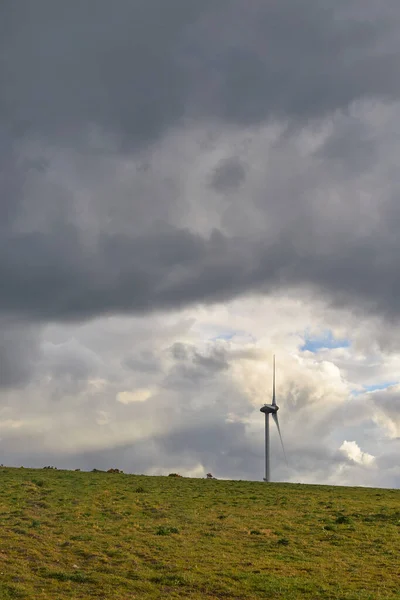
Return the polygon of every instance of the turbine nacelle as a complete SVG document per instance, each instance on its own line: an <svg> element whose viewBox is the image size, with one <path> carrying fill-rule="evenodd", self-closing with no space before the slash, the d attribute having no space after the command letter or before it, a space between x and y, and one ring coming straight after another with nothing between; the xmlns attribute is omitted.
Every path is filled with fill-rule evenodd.
<svg viewBox="0 0 400 600"><path fill-rule="evenodd" d="M265 404L260 408L260 412L266 413L267 414L271 414L275 413L279 410L279 406L271 404Z"/></svg>

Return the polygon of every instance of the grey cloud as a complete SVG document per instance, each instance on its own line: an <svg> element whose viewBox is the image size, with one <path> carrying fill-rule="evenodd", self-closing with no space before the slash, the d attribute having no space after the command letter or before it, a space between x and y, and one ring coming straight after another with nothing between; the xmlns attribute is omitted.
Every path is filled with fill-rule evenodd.
<svg viewBox="0 0 400 600"><path fill-rule="evenodd" d="M183 476L202 467L205 473L211 471L215 476L230 479L261 480L264 466L262 429L258 435L247 436L242 423L232 423L212 420L207 423L183 425L172 434L155 436L133 443L116 445L111 448L65 454L58 451L52 452L51 457L36 446L36 440L30 440L32 450L27 460L27 454L21 451L21 446L25 443L29 443L29 438L23 442L19 439L8 442L7 450L4 454L6 464L40 467L50 463L60 468L80 468L85 470L119 468L128 473L143 473L162 474L179 471ZM389 468L394 466L389 458L381 463L386 467L386 473L381 476L374 472L370 474L347 458L342 453L318 446L298 445L294 451L288 451L289 468L285 463L279 443L274 436L272 440L272 465L275 481L307 481L311 483L362 484L366 481L373 482L384 487L392 487L397 473L389 473ZM347 469L342 476L338 475L338 469Z"/></svg>
<svg viewBox="0 0 400 600"><path fill-rule="evenodd" d="M53 344L47 343L43 345L43 360L37 371L37 376L46 377L50 377L51 397L58 402L65 394L76 395L80 392L87 390L87 381L101 375L104 377L106 370L102 360L93 352L79 344L76 340L71 339L66 342L61 344Z"/></svg>
<svg viewBox="0 0 400 600"><path fill-rule="evenodd" d="M164 389L169 387L179 392L185 392L185 401L192 399L196 404L196 399L202 396L205 391L211 404L221 404L222 408L241 416L246 416L252 409L248 399L244 394L237 390L231 380L230 368L240 361L245 360L256 361L261 359L256 349L234 349L215 341L209 343L207 348L199 350L193 345L178 342L173 344L169 351L174 360L163 385ZM224 404L228 401L229 405Z"/></svg>
<svg viewBox="0 0 400 600"><path fill-rule="evenodd" d="M214 348L206 352L199 351L193 346L176 342L170 350L175 362L169 371L163 386L164 389L171 389L185 394L185 402L197 402L196 398L204 397L202 402L213 404L218 401L219 394L227 394L226 390L230 390L231 386L230 380L224 378L228 373L229 367L233 357L222 349ZM217 383L219 388L213 389ZM244 400L239 393L238 398ZM220 391L222 385L224 392Z"/></svg>
<svg viewBox="0 0 400 600"><path fill-rule="evenodd" d="M194 362L201 367L209 371L213 372L217 372L228 368L228 363L223 351L219 351L218 349L211 355L203 355L197 352L194 357Z"/></svg>
<svg viewBox="0 0 400 600"><path fill-rule="evenodd" d="M238 189L246 176L246 171L244 166L235 158L230 158L232 159L225 160L218 164L213 173L211 181L211 185L216 191L227 192Z"/></svg>
<svg viewBox="0 0 400 600"><path fill-rule="evenodd" d="M176 341L170 349L170 351L175 360L184 362L186 361L191 363L196 368L204 369L209 372L217 372L222 370L228 368L229 364L228 362L231 357L225 347L212 346L204 352L199 352L193 345L185 344Z"/></svg>
<svg viewBox="0 0 400 600"><path fill-rule="evenodd" d="M398 459L400 446L398 437L392 445L393 447L383 456L377 460L377 465L379 469L380 481L378 482L386 487L389 487L393 489L400 489L400 474L399 461Z"/></svg>
<svg viewBox="0 0 400 600"><path fill-rule="evenodd" d="M170 351L174 359L179 360L186 360L189 356L189 352L187 351L191 348L188 345L181 342L175 342L170 349Z"/></svg>
<svg viewBox="0 0 400 600"><path fill-rule="evenodd" d="M372 394L369 394L371 404L373 405L378 414L382 414L389 420L390 420L398 438L400 438L400 389L399 385L389 387L385 390L373 392Z"/></svg>
<svg viewBox="0 0 400 600"><path fill-rule="evenodd" d="M56 452L51 455L39 450L32 451L28 460L26 452L21 452L21 440L8 444L7 454L3 461L7 465L41 467L50 463L59 468L79 468L90 471L94 468L105 470L116 467L130 473L148 473L161 474L178 470L183 475L201 465L206 472L210 471L214 474L227 477L248 479L250 477L258 478L258 470L262 473L262 457L253 455L251 448L242 441L242 429L236 424L227 424L219 423L206 428L187 429L183 428L175 436L161 436L143 440L130 444L125 444L102 450L75 453L68 456Z"/></svg>
<svg viewBox="0 0 400 600"><path fill-rule="evenodd" d="M378 151L375 141L371 136L369 129L365 124L358 120L353 118L345 118L339 126L335 128L332 134L319 150L316 152L316 156L324 159L328 159L332 164L331 168L335 168L335 161L352 177L356 172L363 172L372 167L374 162L378 160Z"/></svg>
<svg viewBox="0 0 400 600"><path fill-rule="evenodd" d="M203 465L206 472L210 471L216 476L222 476L226 478L240 478L244 479L253 478L258 478L263 469L263 456L253 448L253 442L246 437L244 426L240 423L218 422L199 427L187 428L183 427L173 436L159 440L160 446L166 454L179 464L179 456L184 452L186 460L194 466L199 463Z"/></svg>
<svg viewBox="0 0 400 600"><path fill-rule="evenodd" d="M4 318L0 318L0 388L17 388L26 386L30 380L36 365L40 358L40 331L35 327L28 323L23 323Z"/></svg>
<svg viewBox="0 0 400 600"><path fill-rule="evenodd" d="M133 354L131 353L123 359L122 364L127 368L133 371L139 371L143 373L155 374L159 372L161 368L161 364L160 359L155 353L149 350L141 350L137 353Z"/></svg>

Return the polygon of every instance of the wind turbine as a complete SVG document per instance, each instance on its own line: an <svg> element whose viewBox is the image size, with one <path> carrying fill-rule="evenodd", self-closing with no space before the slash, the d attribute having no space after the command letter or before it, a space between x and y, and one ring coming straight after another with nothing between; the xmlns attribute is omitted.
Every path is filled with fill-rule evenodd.
<svg viewBox="0 0 400 600"><path fill-rule="evenodd" d="M282 446L282 447L286 462L287 462L282 438L279 424L277 412L279 408L276 403L275 388L275 354L273 357L273 379L272 402L271 404L264 404L262 408L259 410L265 414L265 474L264 481L269 482L270 480L270 450L269 427L269 415L271 414L274 421L277 427Z"/></svg>

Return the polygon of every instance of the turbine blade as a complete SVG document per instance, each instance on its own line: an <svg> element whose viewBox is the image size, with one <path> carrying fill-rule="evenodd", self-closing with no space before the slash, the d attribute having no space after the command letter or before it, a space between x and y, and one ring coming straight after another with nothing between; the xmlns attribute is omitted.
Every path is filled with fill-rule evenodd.
<svg viewBox="0 0 400 600"><path fill-rule="evenodd" d="M275 389L275 355L273 355L273 386L272 401L272 405L275 406L276 406Z"/></svg>
<svg viewBox="0 0 400 600"><path fill-rule="evenodd" d="M288 464L288 463L282 438L279 424L278 417L277 413L272 413L272 417L277 427L281 443L285 460L286 464Z"/></svg>

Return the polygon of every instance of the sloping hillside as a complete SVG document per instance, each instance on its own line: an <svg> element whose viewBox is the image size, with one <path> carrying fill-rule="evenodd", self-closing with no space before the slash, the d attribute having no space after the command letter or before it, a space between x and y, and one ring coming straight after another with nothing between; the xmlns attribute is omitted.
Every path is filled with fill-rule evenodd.
<svg viewBox="0 0 400 600"><path fill-rule="evenodd" d="M0 599L29 598L55 600L89 598L109 599L202 598L252 598L370 600L400 598L400 490L389 490L179 478L138 476L134 475L2 468L0 472Z"/></svg>

